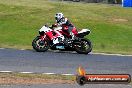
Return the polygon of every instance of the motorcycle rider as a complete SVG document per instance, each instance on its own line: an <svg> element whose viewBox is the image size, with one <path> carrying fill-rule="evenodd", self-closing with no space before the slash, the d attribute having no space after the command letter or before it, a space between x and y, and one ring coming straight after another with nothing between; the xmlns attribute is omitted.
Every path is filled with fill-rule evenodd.
<svg viewBox="0 0 132 88"><path fill-rule="evenodd" d="M77 31L73 24L66 18L64 17L63 13L56 13L55 15L55 19L57 24L53 24L52 27L61 26L62 28L62 30L67 31L70 35L72 39L74 39L78 32Z"/></svg>

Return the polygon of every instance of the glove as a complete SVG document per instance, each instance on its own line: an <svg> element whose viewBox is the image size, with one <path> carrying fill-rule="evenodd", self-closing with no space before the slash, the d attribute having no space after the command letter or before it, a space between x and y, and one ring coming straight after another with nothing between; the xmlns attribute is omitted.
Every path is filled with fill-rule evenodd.
<svg viewBox="0 0 132 88"><path fill-rule="evenodd" d="M52 27L57 27L57 24L52 24Z"/></svg>
<svg viewBox="0 0 132 88"><path fill-rule="evenodd" d="M53 24L48 28L53 29L55 27L57 27L57 24Z"/></svg>

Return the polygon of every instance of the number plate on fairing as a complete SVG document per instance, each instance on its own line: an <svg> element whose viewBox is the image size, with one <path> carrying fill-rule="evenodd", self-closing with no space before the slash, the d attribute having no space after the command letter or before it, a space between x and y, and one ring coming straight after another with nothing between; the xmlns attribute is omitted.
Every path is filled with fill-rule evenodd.
<svg viewBox="0 0 132 88"><path fill-rule="evenodd" d="M56 46L57 49L65 49L65 47L63 46Z"/></svg>

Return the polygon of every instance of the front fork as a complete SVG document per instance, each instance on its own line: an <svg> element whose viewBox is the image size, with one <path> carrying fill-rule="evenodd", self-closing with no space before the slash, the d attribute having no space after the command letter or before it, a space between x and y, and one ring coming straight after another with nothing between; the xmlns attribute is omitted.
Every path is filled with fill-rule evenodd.
<svg viewBox="0 0 132 88"><path fill-rule="evenodd" d="M46 35L42 36L40 36L40 38L43 42L46 38Z"/></svg>

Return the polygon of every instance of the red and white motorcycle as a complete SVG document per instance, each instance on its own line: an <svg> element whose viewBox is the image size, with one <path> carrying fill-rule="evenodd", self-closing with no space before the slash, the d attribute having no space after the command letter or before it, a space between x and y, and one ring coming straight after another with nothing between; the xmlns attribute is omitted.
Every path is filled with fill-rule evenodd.
<svg viewBox="0 0 132 88"><path fill-rule="evenodd" d="M79 33L78 31L74 39L71 39L71 38L70 34L66 31L62 30L62 27L57 27L53 29L54 28L49 27L46 25L42 27L39 31L39 36L38 36L34 39L32 43L33 49L34 49L38 52L44 52L48 50L48 49L55 50L60 50L71 51L75 51L80 54L87 54L92 51L92 45L90 40L83 37L89 34L90 32L90 30L88 29L82 29Z"/></svg>

